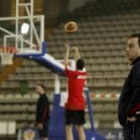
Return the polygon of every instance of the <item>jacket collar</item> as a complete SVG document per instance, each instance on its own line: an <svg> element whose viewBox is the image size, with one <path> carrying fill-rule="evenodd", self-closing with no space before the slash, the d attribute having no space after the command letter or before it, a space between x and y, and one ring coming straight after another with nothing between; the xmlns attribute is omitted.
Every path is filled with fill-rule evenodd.
<svg viewBox="0 0 140 140"><path fill-rule="evenodd" d="M139 60L140 62L140 56L134 60L131 64L132 65L136 64Z"/></svg>

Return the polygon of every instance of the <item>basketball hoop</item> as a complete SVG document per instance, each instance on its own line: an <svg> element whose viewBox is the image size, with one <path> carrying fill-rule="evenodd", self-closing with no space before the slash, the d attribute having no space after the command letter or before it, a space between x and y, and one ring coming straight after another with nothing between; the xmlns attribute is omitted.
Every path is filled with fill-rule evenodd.
<svg viewBox="0 0 140 140"><path fill-rule="evenodd" d="M0 47L0 51L1 63L3 65L12 65L13 63L13 57L16 52L16 51L15 47Z"/></svg>

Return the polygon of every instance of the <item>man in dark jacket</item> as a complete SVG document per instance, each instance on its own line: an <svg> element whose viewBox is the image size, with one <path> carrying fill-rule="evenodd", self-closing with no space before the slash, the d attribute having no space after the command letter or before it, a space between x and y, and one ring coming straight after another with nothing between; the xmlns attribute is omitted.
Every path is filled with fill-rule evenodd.
<svg viewBox="0 0 140 140"><path fill-rule="evenodd" d="M128 40L126 50L126 55L127 59L131 62L132 67L125 82L119 99L118 116L120 124L122 125L124 129L124 140L140 140L140 34L133 34Z"/></svg>
<svg viewBox="0 0 140 140"><path fill-rule="evenodd" d="M39 130L39 135L41 138L41 140L48 140L48 134L49 118L49 102L45 92L45 88L44 85L39 83L39 84L36 85L36 91L40 96L37 102L36 113L36 126Z"/></svg>

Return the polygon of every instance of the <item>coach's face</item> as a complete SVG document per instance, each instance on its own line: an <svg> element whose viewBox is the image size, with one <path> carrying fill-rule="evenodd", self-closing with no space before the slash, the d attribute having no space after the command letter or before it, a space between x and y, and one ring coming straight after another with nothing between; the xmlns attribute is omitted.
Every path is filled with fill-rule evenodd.
<svg viewBox="0 0 140 140"><path fill-rule="evenodd" d="M138 38L137 37L133 37L134 38L130 38L128 41L126 49L126 56L129 61L133 62L134 60L140 56L140 47L138 43Z"/></svg>

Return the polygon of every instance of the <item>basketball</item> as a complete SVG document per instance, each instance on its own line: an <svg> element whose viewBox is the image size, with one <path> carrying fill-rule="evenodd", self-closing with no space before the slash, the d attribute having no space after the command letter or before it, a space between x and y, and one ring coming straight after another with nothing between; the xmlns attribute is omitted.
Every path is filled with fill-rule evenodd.
<svg viewBox="0 0 140 140"><path fill-rule="evenodd" d="M69 33L72 33L77 31L78 27L77 23L73 21L69 21L71 22L67 22L64 27L65 31Z"/></svg>

